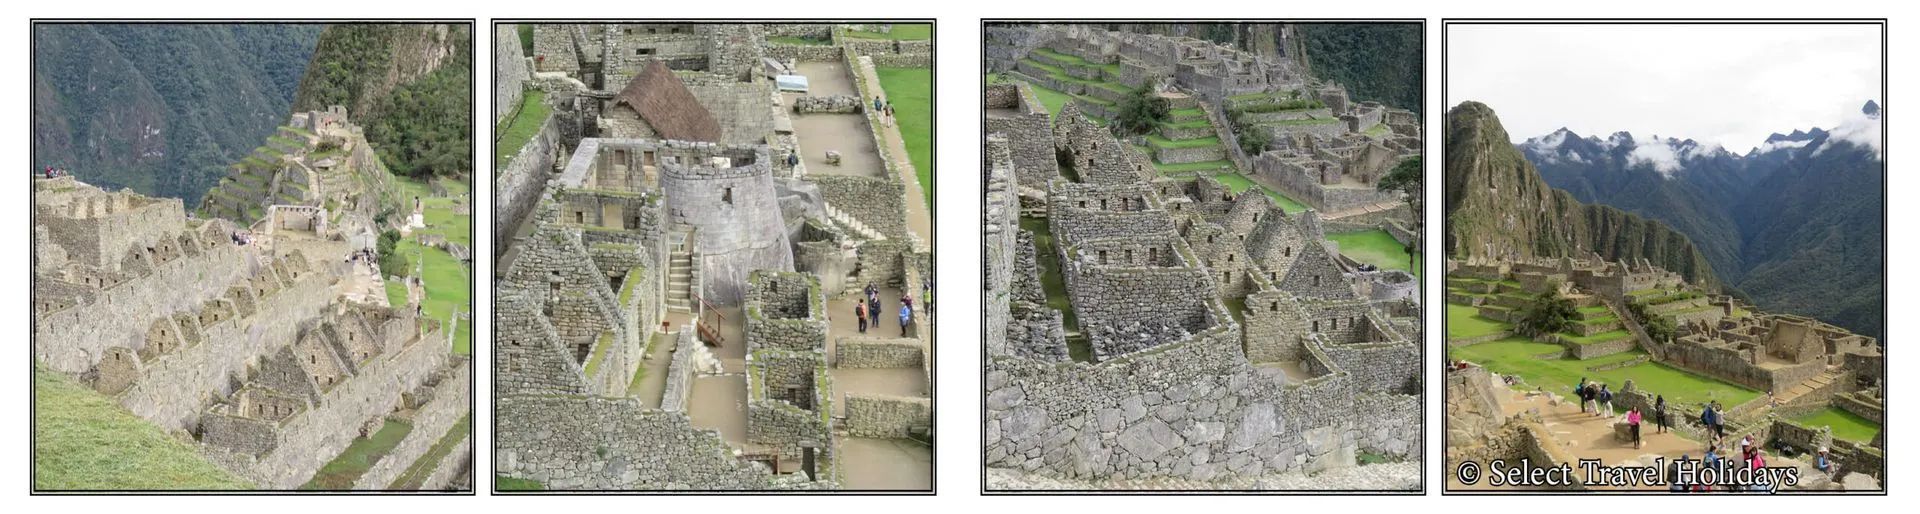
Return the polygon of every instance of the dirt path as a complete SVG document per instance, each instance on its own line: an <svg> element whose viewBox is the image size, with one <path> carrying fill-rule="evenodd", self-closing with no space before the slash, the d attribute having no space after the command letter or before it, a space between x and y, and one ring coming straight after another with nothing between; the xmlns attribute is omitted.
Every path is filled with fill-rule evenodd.
<svg viewBox="0 0 1920 514"><path fill-rule="evenodd" d="M931 490L931 447L908 440L843 437L839 438L838 458L842 470L843 488L852 490Z"/></svg>
<svg viewBox="0 0 1920 514"><path fill-rule="evenodd" d="M895 162L896 167L905 186L905 201L908 227L914 235L918 236L928 250L933 249L934 244L931 215L922 187L918 180L916 170L911 162L896 123L894 126L882 126L881 131L889 154ZM863 70L864 80L878 87L879 81L877 74Z"/></svg>

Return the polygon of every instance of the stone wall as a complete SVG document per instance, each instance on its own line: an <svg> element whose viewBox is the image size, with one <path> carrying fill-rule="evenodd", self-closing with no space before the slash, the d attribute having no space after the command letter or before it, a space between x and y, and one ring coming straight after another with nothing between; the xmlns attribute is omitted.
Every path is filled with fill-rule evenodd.
<svg viewBox="0 0 1920 514"><path fill-rule="evenodd" d="M805 45L774 43L770 42L765 50L765 56L784 62L790 61L805 62L828 62L842 60L841 47L825 45Z"/></svg>
<svg viewBox="0 0 1920 514"><path fill-rule="evenodd" d="M557 115L550 114L547 120L543 121L540 130L508 162L505 168L497 171L494 217L494 245L497 258L510 247L510 239L529 216L547 188L548 180L553 177L554 163L558 159L561 144Z"/></svg>
<svg viewBox="0 0 1920 514"><path fill-rule="evenodd" d="M844 337L836 341L835 346L834 366L838 368L920 368L924 364L922 356L924 346L919 339L907 338Z"/></svg>
<svg viewBox="0 0 1920 514"><path fill-rule="evenodd" d="M112 346L125 344L137 334L144 334L155 320L198 310L207 300L225 295L229 286L263 270L264 263L246 255L244 249L227 241L223 232L216 244L200 246L200 255L154 265L150 274L98 290L90 302L40 316L34 326L35 357L51 369L75 375L85 372Z"/></svg>
<svg viewBox="0 0 1920 514"><path fill-rule="evenodd" d="M696 247L701 256L702 298L719 305L738 305L743 299L748 274L754 270L768 269L788 271L793 270L793 259L764 147L756 147L751 163L734 162L732 168L686 168L667 161L661 163L661 180L670 225L695 226Z"/></svg>
<svg viewBox="0 0 1920 514"><path fill-rule="evenodd" d="M888 438L907 438L915 429L930 430L932 426L932 402L926 398L911 398L850 393L845 396L846 420L844 424L849 434L855 437Z"/></svg>
<svg viewBox="0 0 1920 514"><path fill-rule="evenodd" d="M696 338L694 330L690 327L682 327L673 339L675 346L667 371L667 377L660 409L665 411L674 412L684 412L691 393L691 381L694 371L692 362L696 354L703 350Z"/></svg>
<svg viewBox="0 0 1920 514"><path fill-rule="evenodd" d="M450 357L450 340L434 325L433 331L421 334L403 349L387 357L374 360L353 377L328 390L313 408L280 422L277 432L277 443L271 452L261 455L233 455L216 460L238 476L246 478L263 488L276 489L295 489L310 479L315 472L359 438L360 427L389 413L402 402L401 393L413 390L441 368Z"/></svg>
<svg viewBox="0 0 1920 514"><path fill-rule="evenodd" d="M523 53L517 25L511 24L497 24L495 28L494 43L494 90L495 122L498 123L506 118L520 103L525 87L524 83L530 76L527 69L527 58Z"/></svg>
<svg viewBox="0 0 1920 514"><path fill-rule="evenodd" d="M360 490L385 490L417 460L423 456L468 412L471 399L470 361L454 357L441 375L437 376L438 384L423 384L421 388L432 388L431 400L416 409L410 420L413 428L409 435L364 473L352 488Z"/></svg>
<svg viewBox="0 0 1920 514"><path fill-rule="evenodd" d="M874 230L890 238L905 238L908 231L905 221L904 186L899 181L884 178L828 175L811 175L804 179L817 185L826 203L853 217Z"/></svg>
<svg viewBox="0 0 1920 514"><path fill-rule="evenodd" d="M696 429L684 413L643 409L637 400L557 396L506 396L496 399L494 464L499 474L542 482L550 490L747 490L831 488L831 484L810 483L788 477L775 477L764 466L734 458L732 449L715 431Z"/></svg>

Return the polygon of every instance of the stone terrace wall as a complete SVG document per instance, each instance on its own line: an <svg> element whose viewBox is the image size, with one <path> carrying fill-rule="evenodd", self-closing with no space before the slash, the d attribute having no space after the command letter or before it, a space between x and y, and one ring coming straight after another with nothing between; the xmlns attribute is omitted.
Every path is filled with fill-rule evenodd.
<svg viewBox="0 0 1920 514"><path fill-rule="evenodd" d="M1421 366L1421 351L1416 344L1403 341L1394 342L1335 344L1324 345L1322 349L1336 367L1350 373L1355 391L1371 393L1407 393L1417 390Z"/></svg>
<svg viewBox="0 0 1920 514"><path fill-rule="evenodd" d="M1423 456L1424 424L1420 395L1371 393L1360 393L1355 398L1355 428L1359 433L1358 447L1390 456L1417 460ZM1365 371L1349 368L1349 371Z"/></svg>
<svg viewBox="0 0 1920 514"><path fill-rule="evenodd" d="M1034 94L1030 86L1022 82L987 86L988 108L1012 108L1022 113L1012 118L990 118L986 120L986 132L1006 135L1014 170L1013 174L1021 186L1045 191L1049 180L1059 177L1060 173L1052 139L1050 114Z"/></svg>
<svg viewBox="0 0 1920 514"><path fill-rule="evenodd" d="M871 228L890 238L906 238L907 226L905 220L904 185L898 181L883 178L833 175L809 175L805 180L818 185L821 195L826 203L852 216Z"/></svg>
<svg viewBox="0 0 1920 514"><path fill-rule="evenodd" d="M1095 365L1065 365L1002 357L990 358L986 384L987 393L986 462L989 466L1015 468L1050 476L1081 479L1174 477L1205 481L1231 473L1237 476L1351 465L1359 434L1353 427L1354 400L1343 374L1335 373L1290 385L1254 371L1238 354L1240 334L1231 323L1180 342Z"/></svg>
<svg viewBox="0 0 1920 514"><path fill-rule="evenodd" d="M413 463L428 452L468 411L471 398L469 359L455 358L449 361L450 367L433 389L432 399L417 409L411 420L413 428L408 437L377 462L356 481L353 488L361 490L375 490L386 489Z"/></svg>
<svg viewBox="0 0 1920 514"><path fill-rule="evenodd" d="M434 470L423 482L419 490L426 491L449 490L453 488L455 478L470 478L458 476L472 473L472 463L474 439L470 433L464 439L435 466Z"/></svg>
<svg viewBox="0 0 1920 514"><path fill-rule="evenodd" d="M766 56L784 62L790 60L800 62L827 62L842 60L841 47L822 45L801 45L774 43L770 42L765 51Z"/></svg>
<svg viewBox="0 0 1920 514"><path fill-rule="evenodd" d="M829 486L774 477L764 466L735 459L731 448L715 431L696 429L684 413L642 409L637 400L555 396L508 396L497 399L495 466L502 475L539 481L551 490L733 490L800 489Z"/></svg>
<svg viewBox="0 0 1920 514"><path fill-rule="evenodd" d="M528 141L497 175L495 197L494 237L496 256L504 253L510 244L509 240L534 209L547 187L561 142L556 115L550 114L534 137Z"/></svg>
<svg viewBox="0 0 1920 514"><path fill-rule="evenodd" d="M846 417L845 426L849 434L855 437L888 438L908 438L913 428L929 429L932 424L932 413L931 400L924 398L912 398L848 393L846 397Z"/></svg>
<svg viewBox="0 0 1920 514"><path fill-rule="evenodd" d="M988 134L986 142L988 160L985 174L983 220L983 277L985 349L990 354L1003 354L1007 352L1008 328L1011 322L1011 291L1016 288L1013 268L1017 252L1031 253L1030 235L1024 238L1015 236L1023 231L1018 227L1018 195L1011 190L1014 172L1006 136L999 134ZM1016 247L1016 243L1027 244L1026 248Z"/></svg>
<svg viewBox="0 0 1920 514"><path fill-rule="evenodd" d="M197 310L207 299L225 296L228 287L263 269L261 261L247 256L244 249L221 239L218 244L201 247L201 255L181 258L154 266L151 274L99 290L91 303L76 306L39 317L34 332L35 357L51 369L75 375L83 373L105 354L107 347L122 345L137 334L144 334L155 320Z"/></svg>
<svg viewBox="0 0 1920 514"><path fill-rule="evenodd" d="M1066 284L1082 329L1093 343L1097 354L1103 356L1115 356L1148 348L1165 340L1135 338L1123 335L1105 333L1107 329L1120 330L1137 323L1146 328L1176 327L1190 333L1197 332L1208 326L1208 303L1214 295L1213 283L1204 270L1197 268L1119 268L1066 263Z"/></svg>
<svg viewBox="0 0 1920 514"><path fill-rule="evenodd" d="M835 345L834 366L840 368L920 368L923 364L922 353L924 346L919 339L909 338L904 339L896 338L846 337L838 340Z"/></svg>
<svg viewBox="0 0 1920 514"><path fill-rule="evenodd" d="M494 60L495 119L497 123L505 118L520 103L524 90L524 82L530 77L527 67L527 59L523 53L518 31L518 26L513 24L497 24L495 28L494 41L495 45Z"/></svg>
<svg viewBox="0 0 1920 514"><path fill-rule="evenodd" d="M672 359L668 366L666 382L660 409L671 412L684 412L691 392L692 360L696 352L701 350L700 344L696 339L692 327L682 327L675 337L675 348L672 354Z"/></svg>
<svg viewBox="0 0 1920 514"><path fill-rule="evenodd" d="M144 373L131 387L115 398L129 411L162 427L173 430L191 430L206 405L208 393L230 392L231 381L245 375L253 359L271 354L294 343L301 322L319 316L332 300L331 278L321 273L307 273L291 285L261 300L252 316L228 319L200 328L200 344L183 347L144 365ZM167 291L155 291L156 296Z"/></svg>
<svg viewBox="0 0 1920 514"><path fill-rule="evenodd" d="M325 393L320 403L283 423L278 434L278 446L269 454L246 459L241 467L230 470L266 488L279 489L295 489L312 477L315 472L349 446L359 437L359 428L370 420L380 419L400 404L402 392L412 390L441 368L450 357L450 341L436 326L434 331L426 333L400 351L361 369L357 375Z"/></svg>

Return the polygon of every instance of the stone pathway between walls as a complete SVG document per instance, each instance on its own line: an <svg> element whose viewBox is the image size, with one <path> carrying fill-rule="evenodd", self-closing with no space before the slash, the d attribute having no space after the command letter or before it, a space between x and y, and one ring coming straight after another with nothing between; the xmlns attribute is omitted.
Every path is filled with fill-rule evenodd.
<svg viewBox="0 0 1920 514"><path fill-rule="evenodd" d="M892 158L905 186L904 191L907 196L905 203L908 227L931 251L934 247L931 217L921 185L918 181L915 169L911 162L898 128L898 122L891 126L879 126L888 148L888 155ZM879 88L879 78L872 67L861 66L859 72L863 74L863 80L867 83Z"/></svg>
<svg viewBox="0 0 1920 514"><path fill-rule="evenodd" d="M1168 478L1129 480L1120 479L1094 482L1061 479L1024 473L1013 469L991 467L987 469L987 490L1016 490L1039 489L1064 490L1294 490L1356 489L1361 490L1418 490L1420 486L1420 462L1395 462L1329 470L1311 475L1299 471L1246 477L1233 477L1207 482Z"/></svg>

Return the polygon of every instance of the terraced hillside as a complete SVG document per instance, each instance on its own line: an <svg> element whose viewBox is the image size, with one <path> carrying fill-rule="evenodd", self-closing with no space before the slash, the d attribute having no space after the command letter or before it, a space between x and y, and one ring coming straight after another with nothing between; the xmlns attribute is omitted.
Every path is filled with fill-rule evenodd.
<svg viewBox="0 0 1920 514"><path fill-rule="evenodd" d="M245 225L261 219L270 205L304 205L326 207L335 221L349 211L371 219L384 212L393 212L401 203L393 184L393 177L362 135L350 128L327 129L325 135L294 126L283 126L245 158L229 166L229 174L208 191L196 212L199 217L230 219Z"/></svg>

